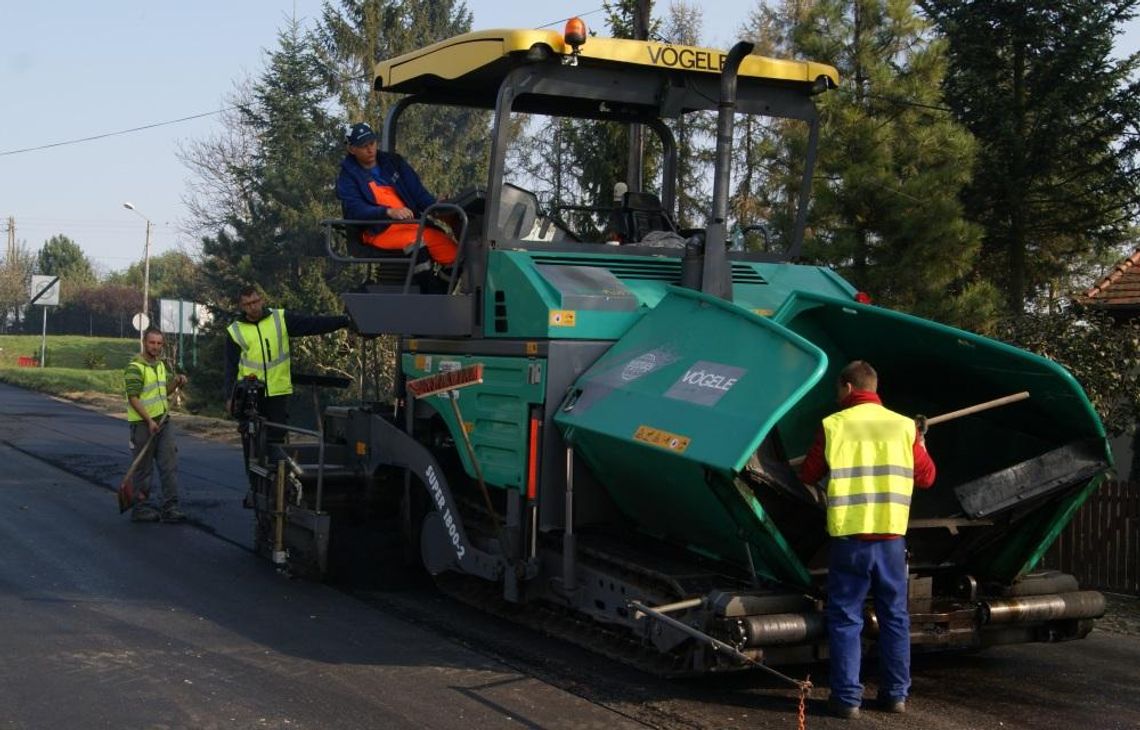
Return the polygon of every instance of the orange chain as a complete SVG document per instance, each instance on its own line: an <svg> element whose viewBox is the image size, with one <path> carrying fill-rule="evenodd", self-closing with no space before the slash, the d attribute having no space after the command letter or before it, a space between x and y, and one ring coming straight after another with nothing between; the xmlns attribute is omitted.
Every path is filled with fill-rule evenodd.
<svg viewBox="0 0 1140 730"><path fill-rule="evenodd" d="M799 694L798 717L798 730L806 730L806 699L812 687L809 674L799 686L800 690Z"/></svg>

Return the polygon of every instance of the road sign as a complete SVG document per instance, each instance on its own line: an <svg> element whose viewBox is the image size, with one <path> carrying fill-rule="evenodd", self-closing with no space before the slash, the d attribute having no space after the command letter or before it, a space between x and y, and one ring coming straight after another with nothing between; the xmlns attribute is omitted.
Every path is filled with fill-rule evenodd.
<svg viewBox="0 0 1140 730"><path fill-rule="evenodd" d="M132 326L138 331L142 332L144 330L150 325L149 317L144 313L138 313L133 316L131 322Z"/></svg>
<svg viewBox="0 0 1140 730"><path fill-rule="evenodd" d="M48 275L33 275L31 280L29 305L59 306L60 284L60 277Z"/></svg>

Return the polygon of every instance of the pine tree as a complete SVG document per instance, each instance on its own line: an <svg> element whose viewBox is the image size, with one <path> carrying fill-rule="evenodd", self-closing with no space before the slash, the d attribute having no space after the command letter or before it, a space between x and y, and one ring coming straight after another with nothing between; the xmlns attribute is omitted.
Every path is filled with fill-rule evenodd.
<svg viewBox="0 0 1140 730"><path fill-rule="evenodd" d="M391 107L401 96L377 91L373 88L374 64L471 30L472 16L462 0L340 0L325 4L318 32L329 88L335 92L347 114L347 122L365 121L379 131ZM485 184L487 173L489 116L486 112L468 109L435 108L410 108L402 115L396 147L414 166L426 186L440 197L455 193L465 187Z"/></svg>
<svg viewBox="0 0 1140 730"><path fill-rule="evenodd" d="M972 137L941 105L940 86L946 67L944 42L931 38L929 24L914 13L912 3L899 0L791 0L782 6L783 16L757 30L786 33L771 45L793 51L797 56L834 65L840 74L840 89L820 96L821 130L818 162L813 181L814 203L809 219L808 253L817 260L835 265L858 287L869 292L880 303L968 327L985 329L995 313L996 297L993 288L972 278L980 248L980 230L964 219L959 194L969 180L975 147ZM802 152L803 132L769 143L769 188L790 191L799 170L783 170L778 160L795 158ZM785 229L790 205L777 206L773 205L774 218L784 211Z"/></svg>
<svg viewBox="0 0 1140 730"><path fill-rule="evenodd" d="M1021 312L1025 307L1066 293L1054 284L1089 268L1088 262L1121 240L1140 208L1140 195L1136 183L1136 155L1140 147L1140 80L1135 78L1139 58L1113 59L1113 44L1124 23L1135 16L1138 0L1011 1L983 3L952 0L923 0L922 5L949 41L950 69L945 82L948 105L980 141L979 165L966 197L969 215L985 227L985 270L1004 290L1009 311Z"/></svg>
<svg viewBox="0 0 1140 730"><path fill-rule="evenodd" d="M278 35L278 47L267 54L266 68L238 102L235 122L241 128L237 135L251 141L251 152L234 156L223 178L231 190L221 197L228 201L241 200L241 205L222 207L223 225L202 240L202 277L214 306L224 314L219 323L224 325L236 294L243 284L257 284L265 290L273 306L310 312L325 312L339 308L334 292L346 289L346 282L338 281L324 254L320 219L336 217L339 212L332 190L342 149L340 122L329 115L326 81L312 36L294 19ZM295 353L299 370L335 366L337 343L315 338Z"/></svg>
<svg viewBox="0 0 1140 730"><path fill-rule="evenodd" d="M686 115L669 123L675 137L678 151L677 190L677 222L681 229L704 227L711 212L711 185L715 148L716 118L713 112L699 112ZM698 4L675 0L670 4L663 28L666 40L674 44L700 47L704 12Z"/></svg>

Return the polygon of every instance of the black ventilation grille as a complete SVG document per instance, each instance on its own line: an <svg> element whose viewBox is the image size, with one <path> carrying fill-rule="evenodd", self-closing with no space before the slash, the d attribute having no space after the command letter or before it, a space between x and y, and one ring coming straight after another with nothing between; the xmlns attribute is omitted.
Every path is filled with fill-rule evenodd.
<svg viewBox="0 0 1140 730"><path fill-rule="evenodd" d="M617 279L652 281L662 281L673 284L679 284L681 277L681 259L637 258L621 258L594 256L588 259L544 254L531 254L536 263L551 266L578 266L608 269ZM769 283L746 263L734 262L732 266L732 283L762 285Z"/></svg>
<svg viewBox="0 0 1140 730"><path fill-rule="evenodd" d="M506 298L506 293L500 289L494 292L494 313L493 318L495 331L498 333L504 333L508 331L508 322Z"/></svg>

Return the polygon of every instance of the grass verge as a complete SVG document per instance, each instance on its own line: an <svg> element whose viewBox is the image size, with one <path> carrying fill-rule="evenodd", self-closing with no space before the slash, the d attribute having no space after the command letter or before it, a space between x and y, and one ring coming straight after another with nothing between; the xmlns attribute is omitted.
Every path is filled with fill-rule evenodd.
<svg viewBox="0 0 1140 730"><path fill-rule="evenodd" d="M47 336L46 359L47 369L56 368L84 369L113 371L123 369L129 361L139 350L138 339L90 337L75 335L52 335ZM0 335L0 368L16 368L19 357L34 357L38 362L40 355L41 339L40 335Z"/></svg>
<svg viewBox="0 0 1140 730"><path fill-rule="evenodd" d="M121 370L91 370L75 368L50 368L0 368L0 380L15 386L61 396L78 392L92 392L120 396L123 392L123 379Z"/></svg>

